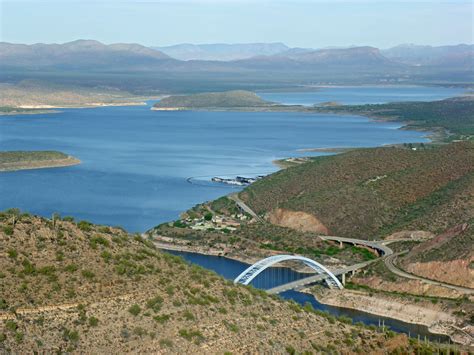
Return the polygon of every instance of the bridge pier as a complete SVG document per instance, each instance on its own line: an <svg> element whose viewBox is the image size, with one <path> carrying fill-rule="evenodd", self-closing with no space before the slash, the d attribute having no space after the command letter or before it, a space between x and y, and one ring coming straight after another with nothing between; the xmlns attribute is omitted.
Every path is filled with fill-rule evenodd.
<svg viewBox="0 0 474 355"><path fill-rule="evenodd" d="M339 241L339 248L342 249L343 249L343 242L341 241Z"/></svg>
<svg viewBox="0 0 474 355"><path fill-rule="evenodd" d="M344 285L345 287L346 281L346 275L344 272L341 277L342 279L342 285Z"/></svg>

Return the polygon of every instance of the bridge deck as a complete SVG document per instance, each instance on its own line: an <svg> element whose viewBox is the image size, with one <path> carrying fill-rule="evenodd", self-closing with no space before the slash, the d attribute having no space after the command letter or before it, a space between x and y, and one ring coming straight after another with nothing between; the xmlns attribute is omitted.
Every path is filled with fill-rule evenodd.
<svg viewBox="0 0 474 355"><path fill-rule="evenodd" d="M281 285L270 289L266 290L267 293L272 294L276 294L290 290L300 288L309 284L324 280L328 276L318 274L313 276L308 277ZM340 269L330 270L335 276L340 275L357 270L363 268L379 259L377 259L365 262L356 264Z"/></svg>

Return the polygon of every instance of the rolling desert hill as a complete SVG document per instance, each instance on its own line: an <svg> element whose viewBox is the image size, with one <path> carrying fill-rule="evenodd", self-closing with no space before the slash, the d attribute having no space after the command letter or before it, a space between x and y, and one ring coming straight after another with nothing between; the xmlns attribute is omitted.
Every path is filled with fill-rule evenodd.
<svg viewBox="0 0 474 355"><path fill-rule="evenodd" d="M354 326L345 319L336 319L323 313L269 296L264 292L252 288L236 286L213 273L188 264L181 259L156 249L150 240L128 234L119 228L93 225L84 221L74 222L72 218L60 218L56 216L51 220L20 213L17 209L0 213L0 242L2 246L0 262L0 353L36 352L41 353L61 352L102 353L106 352L127 353L193 353L197 354L220 353L270 353L331 352L336 350L345 352L382 353L389 351L409 352L432 347L428 345L409 343L407 337L390 332L378 332L362 326Z"/></svg>
<svg viewBox="0 0 474 355"><path fill-rule="evenodd" d="M474 215L474 144L470 142L460 142L437 147L424 146L400 148L390 147L355 150L333 156L319 157L310 162L279 171L251 185L240 193L240 197L257 213L278 225L316 232L334 234L340 236L366 239L381 238L395 232L406 230L423 230L435 233L441 233L447 229L469 221ZM293 213L307 214L311 222L308 226L293 225L290 218Z"/></svg>
<svg viewBox="0 0 474 355"><path fill-rule="evenodd" d="M416 246L406 255L400 258L400 263L407 272L431 279L467 287L474 288L474 251L473 247L474 243L474 219L468 222L456 226L435 237Z"/></svg>

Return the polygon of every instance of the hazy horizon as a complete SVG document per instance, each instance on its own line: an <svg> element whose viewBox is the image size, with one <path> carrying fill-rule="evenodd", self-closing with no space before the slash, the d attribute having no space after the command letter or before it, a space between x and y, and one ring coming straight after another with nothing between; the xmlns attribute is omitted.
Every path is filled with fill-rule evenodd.
<svg viewBox="0 0 474 355"><path fill-rule="evenodd" d="M473 3L464 0L446 1L425 0L413 2L402 0L379 1L367 0L339 1L301 0L297 1L281 0L277 1L227 0L131 0L113 1L109 0L91 1L63 0L0 0L0 41L15 43L63 43L81 39L91 39L106 43L139 43L146 46L167 46L186 43L199 44L229 43L233 44L282 42L291 47L314 48L364 46L371 46L383 49L409 43L435 46L473 43Z"/></svg>
<svg viewBox="0 0 474 355"><path fill-rule="evenodd" d="M463 42L434 45L430 45L422 43L401 43L388 47L378 47L367 44L339 46L309 47L293 47L282 41L262 42L205 42L201 43L185 42L173 43L164 45L157 43L159 44L146 45L138 41L122 42L107 42L92 38L77 38L62 42L33 42L29 43L21 42L15 42L0 40L0 42L6 43L17 44L35 45L36 44L64 44L79 41L97 41L103 44L108 45L121 43L124 44L137 44L149 47L170 47L182 45L192 45L196 46L215 45L241 45L264 44L283 44L290 48L320 49L342 49L360 47L372 47L380 49L388 49L400 46L423 46L440 47L447 46L470 45L474 45L474 43L469 43Z"/></svg>

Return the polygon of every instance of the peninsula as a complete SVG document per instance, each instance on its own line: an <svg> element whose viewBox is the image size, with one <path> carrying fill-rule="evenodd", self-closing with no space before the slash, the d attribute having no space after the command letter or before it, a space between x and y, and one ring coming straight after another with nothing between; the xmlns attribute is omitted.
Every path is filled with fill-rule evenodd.
<svg viewBox="0 0 474 355"><path fill-rule="evenodd" d="M163 111L174 110L189 110L193 109L208 110L224 110L228 109L245 110L263 110L268 108L274 106L274 103L264 100L252 91L235 90L234 91L203 93L188 95L181 95L171 96L164 98L153 106L153 110Z"/></svg>
<svg viewBox="0 0 474 355"><path fill-rule="evenodd" d="M11 171L34 169L44 168L61 167L76 165L81 163L81 161L64 153L55 151L7 151L3 152L0 152L0 172Z"/></svg>

